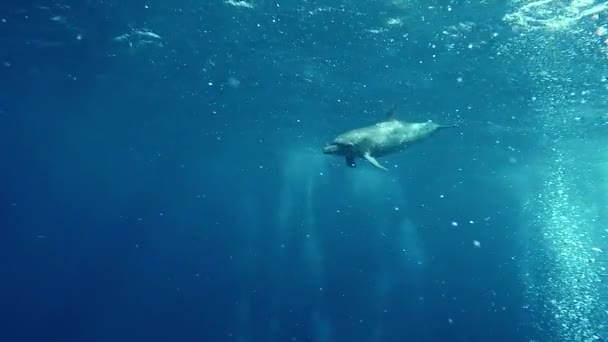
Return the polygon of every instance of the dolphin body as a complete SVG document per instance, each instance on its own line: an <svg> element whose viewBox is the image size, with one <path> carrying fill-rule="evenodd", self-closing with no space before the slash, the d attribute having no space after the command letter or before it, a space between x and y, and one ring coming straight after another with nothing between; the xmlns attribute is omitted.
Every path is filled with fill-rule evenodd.
<svg viewBox="0 0 608 342"><path fill-rule="evenodd" d="M374 166L383 170L388 171L388 169L381 165L375 158L400 151L415 142L427 137L432 134L437 130L442 128L457 127L456 125L440 125L430 120L426 122L418 123L413 123L397 120L395 117L395 110L391 109L386 115L385 120L372 125L348 131L337 136L331 144L326 145L323 149L323 154L333 154L345 157L347 166L354 168L356 167L355 158L361 158L365 159Z"/></svg>

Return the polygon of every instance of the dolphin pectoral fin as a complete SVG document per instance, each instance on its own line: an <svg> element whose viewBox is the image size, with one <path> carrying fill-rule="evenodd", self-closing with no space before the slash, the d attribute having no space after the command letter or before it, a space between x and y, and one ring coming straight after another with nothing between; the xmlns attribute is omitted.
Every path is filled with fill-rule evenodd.
<svg viewBox="0 0 608 342"><path fill-rule="evenodd" d="M388 169L383 166L373 157L368 153L365 153L364 158L373 165L378 168L383 170L388 171Z"/></svg>
<svg viewBox="0 0 608 342"><path fill-rule="evenodd" d="M348 167L355 168L356 166L355 160L354 156L346 156L346 163Z"/></svg>

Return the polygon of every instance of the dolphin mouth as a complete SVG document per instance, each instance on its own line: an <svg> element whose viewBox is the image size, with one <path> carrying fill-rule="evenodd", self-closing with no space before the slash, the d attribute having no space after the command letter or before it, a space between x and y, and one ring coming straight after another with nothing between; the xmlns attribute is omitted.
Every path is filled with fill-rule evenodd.
<svg viewBox="0 0 608 342"><path fill-rule="evenodd" d="M338 146L335 144L331 144L326 146L323 148L323 153L326 154L333 154L337 152L338 150Z"/></svg>

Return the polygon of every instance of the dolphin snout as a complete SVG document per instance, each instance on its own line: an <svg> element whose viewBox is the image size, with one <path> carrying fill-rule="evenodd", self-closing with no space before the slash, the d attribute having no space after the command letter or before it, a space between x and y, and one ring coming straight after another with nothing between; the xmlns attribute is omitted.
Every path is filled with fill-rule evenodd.
<svg viewBox="0 0 608 342"><path fill-rule="evenodd" d="M337 152L338 150L338 146L334 144L332 144L325 146L323 149L323 153L326 154L333 154Z"/></svg>

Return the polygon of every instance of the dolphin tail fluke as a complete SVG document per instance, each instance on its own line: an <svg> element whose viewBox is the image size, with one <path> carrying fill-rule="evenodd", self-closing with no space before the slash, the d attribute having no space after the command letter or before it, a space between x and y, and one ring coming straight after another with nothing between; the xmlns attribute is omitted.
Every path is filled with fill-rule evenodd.
<svg viewBox="0 0 608 342"><path fill-rule="evenodd" d="M385 171L388 171L388 169L383 166L373 157L368 153L365 153L364 158L369 162L376 167Z"/></svg>

